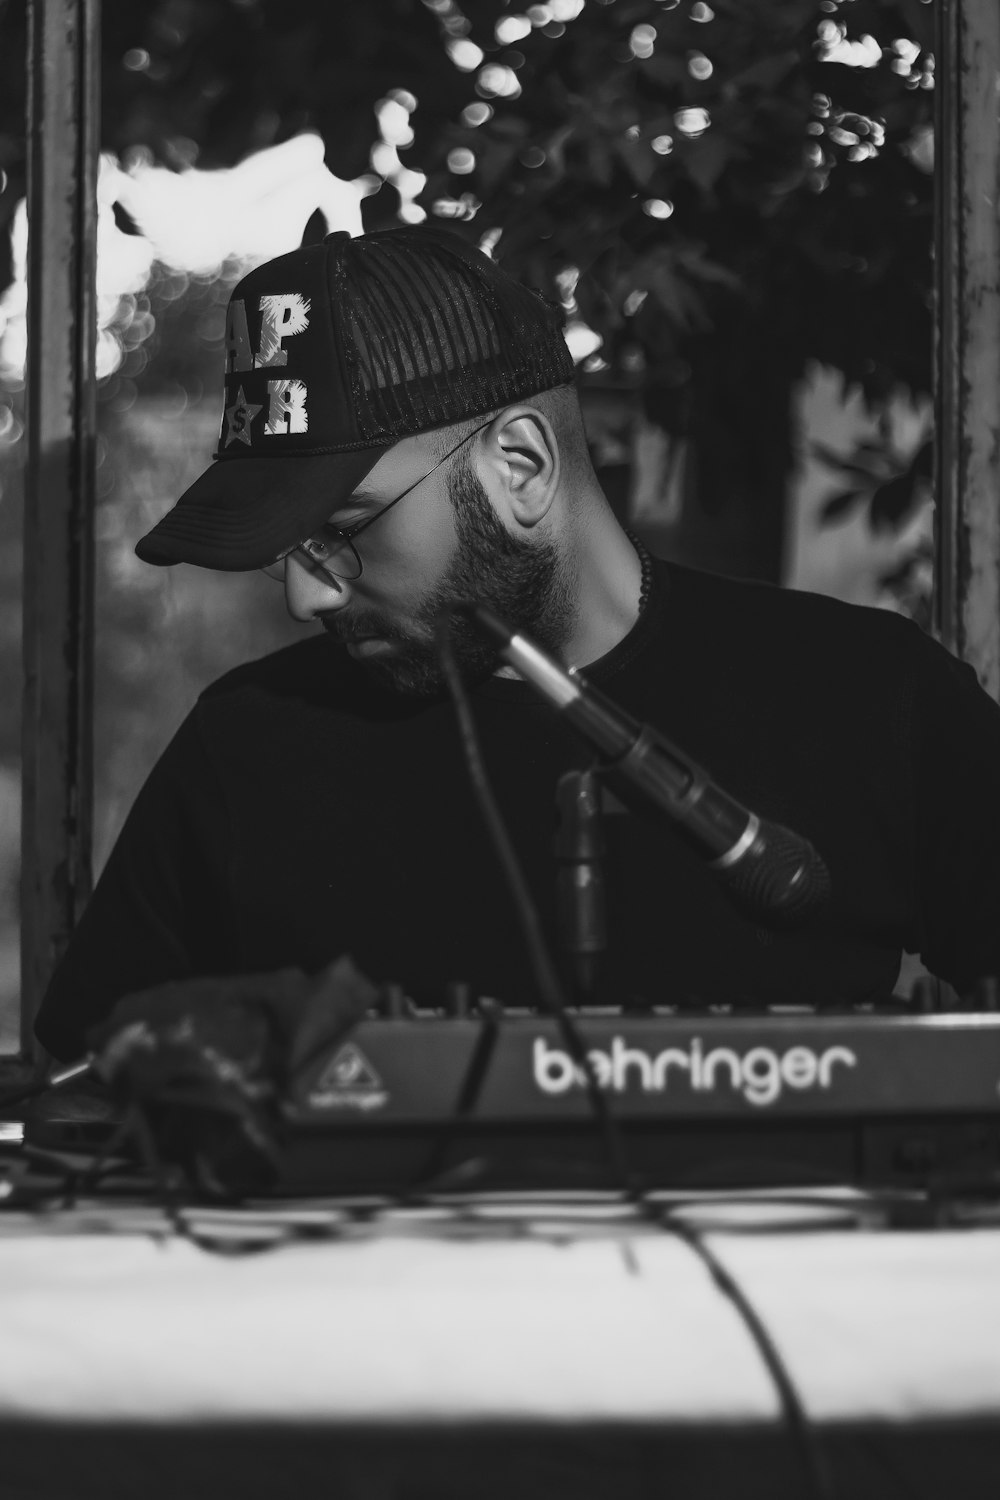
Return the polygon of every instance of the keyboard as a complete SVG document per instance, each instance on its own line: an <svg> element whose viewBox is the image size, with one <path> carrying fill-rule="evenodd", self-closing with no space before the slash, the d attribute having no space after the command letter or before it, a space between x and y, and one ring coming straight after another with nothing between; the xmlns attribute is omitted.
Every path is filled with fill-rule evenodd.
<svg viewBox="0 0 1000 1500"><path fill-rule="evenodd" d="M575 1017L593 1072L625 1139L631 1163L648 1185L845 1181L921 1186L958 1174L983 1183L1000 1181L1000 1014L889 1015L705 1015L592 1013ZM608 1171L584 1075L554 1021L536 1016L504 1014L483 1017L367 1019L303 1070L285 1104L287 1143L282 1185L293 1190L335 1190L368 1182L378 1187L478 1172L495 1186L605 1185Z"/></svg>

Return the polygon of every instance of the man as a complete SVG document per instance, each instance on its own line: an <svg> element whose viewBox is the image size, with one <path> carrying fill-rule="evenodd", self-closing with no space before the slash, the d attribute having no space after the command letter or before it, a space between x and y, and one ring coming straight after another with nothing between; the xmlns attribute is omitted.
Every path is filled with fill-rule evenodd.
<svg viewBox="0 0 1000 1500"><path fill-rule="evenodd" d="M714 578L652 560L617 524L590 467L566 347L553 309L445 231L404 228L355 238L339 234L256 269L238 285L228 311L225 413L217 461L136 548L147 563L266 570L282 578L289 612L313 630L301 643L230 673L204 693L142 790L38 1016L37 1036L60 1059L83 1053L88 1030L123 994L184 976L318 968L345 951L376 981L396 980L418 1001L434 1004L452 979L516 1005L536 1000L511 903L473 797L434 643L434 621L454 603L473 597L577 668L625 710L665 732L746 805L808 837L828 864L833 895L823 919L801 932L774 932L740 914L692 849L658 819L618 811L607 818L608 943L603 994L624 1004L860 1003L889 995L905 949L961 989L999 970L1000 711L965 668L900 618L815 597ZM472 621L456 620L454 640L499 801L550 940L556 946L553 798L560 773L589 759L565 723L500 661Z"/></svg>

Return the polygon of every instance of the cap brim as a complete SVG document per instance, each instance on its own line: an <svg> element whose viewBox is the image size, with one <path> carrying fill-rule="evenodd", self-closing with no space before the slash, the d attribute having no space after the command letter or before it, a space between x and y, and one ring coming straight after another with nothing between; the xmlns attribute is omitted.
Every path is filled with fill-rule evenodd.
<svg viewBox="0 0 1000 1500"><path fill-rule="evenodd" d="M219 459L190 486L166 515L135 546L136 555L144 562L160 566L183 562L222 571L245 571L263 567L317 529L348 497L391 445L392 443L335 454L300 454L284 457L254 455L245 459Z"/></svg>

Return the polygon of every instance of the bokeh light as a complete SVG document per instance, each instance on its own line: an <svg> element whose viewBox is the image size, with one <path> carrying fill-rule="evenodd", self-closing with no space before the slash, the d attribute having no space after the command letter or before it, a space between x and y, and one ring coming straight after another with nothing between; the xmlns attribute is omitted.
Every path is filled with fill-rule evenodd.
<svg viewBox="0 0 1000 1500"><path fill-rule="evenodd" d="M510 68L501 64L492 63L484 66L478 74L475 87L477 92L488 98L495 97L515 98L520 95L521 89L515 72Z"/></svg>
<svg viewBox="0 0 1000 1500"><path fill-rule="evenodd" d="M502 45L512 45L530 34L533 28L533 23L528 15L513 15L500 18L496 23L494 30L494 34L498 43Z"/></svg>
<svg viewBox="0 0 1000 1500"><path fill-rule="evenodd" d="M450 38L446 43L446 49L453 63L462 71L471 72L480 66L484 60L484 54L481 48L466 37Z"/></svg>
<svg viewBox="0 0 1000 1500"><path fill-rule="evenodd" d="M648 24L635 25L630 35L629 44L632 55L640 60L651 57L654 53L657 36L656 28Z"/></svg>
<svg viewBox="0 0 1000 1500"><path fill-rule="evenodd" d="M248 267L297 247L309 216L318 208L331 228L361 233L360 203L379 178L345 182L333 176L324 164L321 138L307 133L250 156L232 169L207 172L192 168L178 172L151 163L148 151L130 152L125 166L107 154L101 158L98 185L97 291L98 325L96 371L102 382L119 372L133 380L144 371L148 356L144 347L155 330L147 291L155 265L165 269L167 279L157 282L158 299L168 303L185 292L189 276L213 280L227 263ZM13 280L0 302L0 377L9 389L23 382L26 347L26 213L23 201L15 214L12 234ZM402 183L402 197L414 199L425 184L423 174L406 172L395 156L391 165ZM115 223L114 204L122 205L139 233L124 234Z"/></svg>
<svg viewBox="0 0 1000 1500"><path fill-rule="evenodd" d="M706 109L698 107L687 107L676 112L674 118L675 127L682 134L692 139L697 138L708 130L711 122L709 113Z"/></svg>

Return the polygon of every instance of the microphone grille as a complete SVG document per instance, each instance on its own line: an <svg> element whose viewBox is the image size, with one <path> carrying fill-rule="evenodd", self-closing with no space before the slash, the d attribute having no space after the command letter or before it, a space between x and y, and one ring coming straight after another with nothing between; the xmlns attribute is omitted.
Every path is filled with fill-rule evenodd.
<svg viewBox="0 0 1000 1500"><path fill-rule="evenodd" d="M823 859L806 839L780 824L762 821L756 837L744 856L720 874L735 901L747 916L777 930L790 930L804 926L819 917L828 905L831 893L830 877Z"/></svg>

